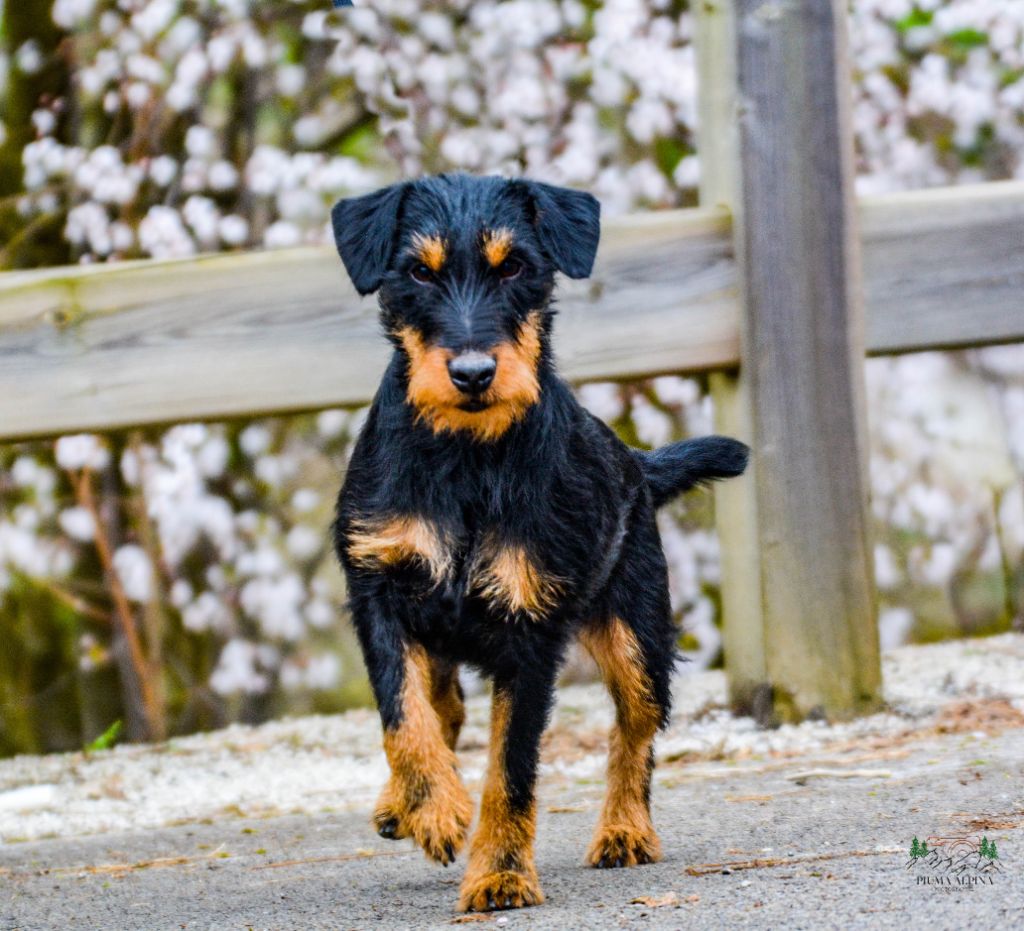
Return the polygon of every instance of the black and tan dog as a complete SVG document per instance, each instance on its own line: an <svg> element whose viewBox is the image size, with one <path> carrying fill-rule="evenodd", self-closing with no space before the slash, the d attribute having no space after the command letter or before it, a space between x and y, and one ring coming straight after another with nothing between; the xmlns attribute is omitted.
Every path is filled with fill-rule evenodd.
<svg viewBox="0 0 1024 931"><path fill-rule="evenodd" d="M521 180L455 175L404 183L336 205L333 224L341 257L359 293L379 292L382 322L395 350L354 451L338 507L335 544L347 574L353 616L380 711L391 774L373 818L384 838L412 837L430 858L447 865L465 844L473 807L458 774L455 747L464 714L457 666L468 663L493 680L489 766L459 905L464 911L516 907L542 902L533 854L538 747L551 707L556 676L569 643L578 638L595 658L615 703L606 801L586 858L595 867L629 866L658 860L661 848L649 814L653 738L667 720L677 636L670 610L666 566L655 521L655 509L695 483L742 473L748 456L744 444L719 436L681 442L651 453L629 448L581 406L554 370L549 342L554 314L551 304L556 270L576 279L589 276L599 239L599 203L589 194Z"/></svg>

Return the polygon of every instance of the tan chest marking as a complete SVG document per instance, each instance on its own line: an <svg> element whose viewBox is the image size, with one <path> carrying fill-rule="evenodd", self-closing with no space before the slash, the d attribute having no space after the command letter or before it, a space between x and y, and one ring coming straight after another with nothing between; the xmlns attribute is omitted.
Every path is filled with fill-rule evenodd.
<svg viewBox="0 0 1024 931"><path fill-rule="evenodd" d="M348 554L354 563L370 567L388 567L407 562L418 562L426 567L435 583L443 580L451 568L451 548L444 536L433 523L414 516L400 516L378 520L356 522L348 535Z"/></svg>
<svg viewBox="0 0 1024 931"><path fill-rule="evenodd" d="M556 605L561 588L560 580L542 570L532 561L524 548L516 545L498 545L492 542L485 545L472 571L471 588L497 609L512 612L522 612L533 620L539 620Z"/></svg>

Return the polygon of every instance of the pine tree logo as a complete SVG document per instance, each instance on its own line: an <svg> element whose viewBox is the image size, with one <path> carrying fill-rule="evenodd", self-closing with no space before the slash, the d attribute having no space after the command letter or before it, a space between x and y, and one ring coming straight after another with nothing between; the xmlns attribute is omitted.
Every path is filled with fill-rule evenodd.
<svg viewBox="0 0 1024 931"><path fill-rule="evenodd" d="M910 850L910 856L912 860L923 858L928 856L931 852L928 847L927 841L921 841L915 836L913 839Z"/></svg>
<svg viewBox="0 0 1024 931"><path fill-rule="evenodd" d="M915 883L921 885L943 885L951 888L984 885L992 885L1005 868L1004 864L1000 859L996 843L986 835L966 834L952 835L931 835L925 840L914 837L910 845L909 858L903 868L915 875Z"/></svg>
<svg viewBox="0 0 1024 931"><path fill-rule="evenodd" d="M994 841L990 842L987 837L983 837L979 852L982 857L990 860L994 860L998 859L998 853L996 845Z"/></svg>

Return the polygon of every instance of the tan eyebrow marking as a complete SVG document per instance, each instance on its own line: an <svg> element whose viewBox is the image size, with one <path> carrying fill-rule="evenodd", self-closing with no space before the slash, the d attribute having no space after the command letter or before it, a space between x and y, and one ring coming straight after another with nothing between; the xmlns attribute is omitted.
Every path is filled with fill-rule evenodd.
<svg viewBox="0 0 1024 931"><path fill-rule="evenodd" d="M483 252L490 266L495 268L503 263L510 253L513 240L512 231L506 228L486 231L483 238Z"/></svg>
<svg viewBox="0 0 1024 931"><path fill-rule="evenodd" d="M440 236L435 234L428 236L421 234L415 234L412 239L412 245L414 253L428 268L435 272L439 272L443 266L446 259L446 244Z"/></svg>

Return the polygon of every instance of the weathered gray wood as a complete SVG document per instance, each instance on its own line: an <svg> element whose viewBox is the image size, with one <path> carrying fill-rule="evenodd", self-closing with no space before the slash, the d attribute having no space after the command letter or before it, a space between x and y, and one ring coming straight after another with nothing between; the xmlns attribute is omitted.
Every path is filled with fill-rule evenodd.
<svg viewBox="0 0 1024 931"><path fill-rule="evenodd" d="M852 136L849 124L849 70L845 42L846 0L736 0L736 48L741 167L735 214L737 252L741 273L741 364L747 385L755 462L756 513L745 523L757 529L767 682L776 718L796 721L816 712L842 718L878 706L881 682L869 523L863 358L865 351L859 241L852 187Z"/></svg>
<svg viewBox="0 0 1024 931"><path fill-rule="evenodd" d="M1024 203L1021 182L1002 182L897 194L869 199L862 203L861 226L865 244L864 264L869 350L873 355L1024 340Z"/></svg>
<svg viewBox="0 0 1024 931"><path fill-rule="evenodd" d="M761 562L757 529L756 456L742 478L715 485L715 519L720 543L723 646L732 707L739 711L763 717L772 713L770 705L760 699L766 695L767 673L761 588ZM705 206L735 207L739 178L739 154L734 9L730 0L707 0L695 6L695 37L698 67L700 119L699 150L701 154L700 202ZM743 369L734 368L710 373L709 385L714 407L716 432L754 443L748 377Z"/></svg>
<svg viewBox="0 0 1024 931"><path fill-rule="evenodd" d="M726 210L674 211L674 216L651 214L620 218L606 225L594 275L589 281L560 283L555 346L562 371L573 381L634 377L638 367L646 372L699 371L726 365L739 354L736 322L735 272Z"/></svg>
<svg viewBox="0 0 1024 931"><path fill-rule="evenodd" d="M365 402L373 393L389 352L378 328L375 300L356 297L332 249L283 252L0 275L0 438L16 438L177 420L308 409ZM639 216L622 220L608 228L597 273L591 281L566 285L561 292L560 346L567 370L574 379L630 376L641 358L646 370L699 369L728 363L737 353L727 216L721 211L691 211L684 214ZM682 314L687 326L676 335L665 331L664 321Z"/></svg>
<svg viewBox="0 0 1024 931"><path fill-rule="evenodd" d="M175 262L142 262L0 275L0 438L7 439L153 423L289 411L365 402L371 395L387 355L378 331L374 301L356 297L331 249L303 249L284 252L213 256ZM740 356L735 267L728 218L722 210L666 212L608 221L594 280L563 284L557 344L567 376L578 381L736 367ZM893 352L1024 340L1020 295L1024 292L1024 182L1010 182L875 198L862 204L871 352Z"/></svg>

